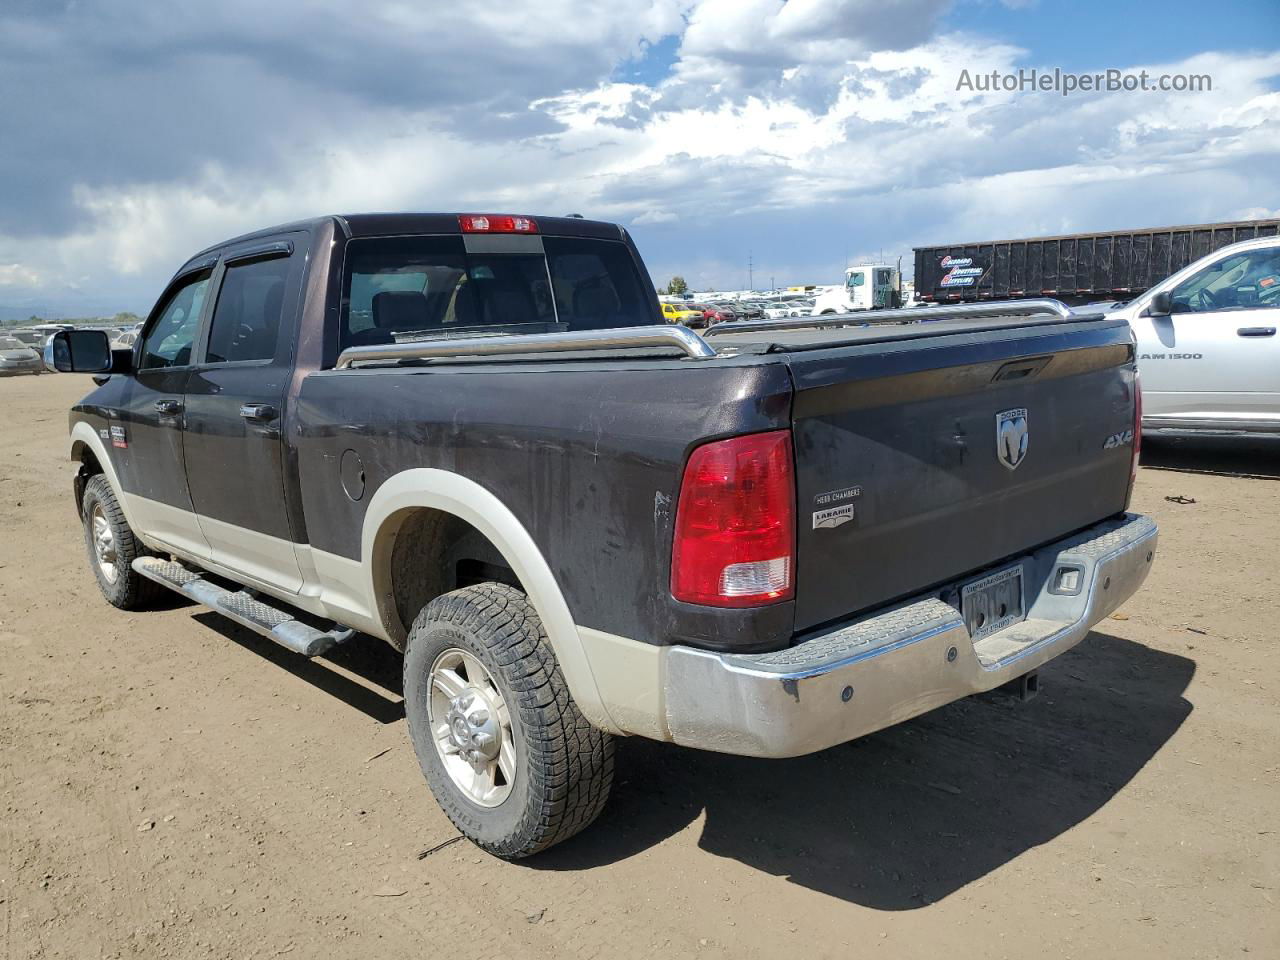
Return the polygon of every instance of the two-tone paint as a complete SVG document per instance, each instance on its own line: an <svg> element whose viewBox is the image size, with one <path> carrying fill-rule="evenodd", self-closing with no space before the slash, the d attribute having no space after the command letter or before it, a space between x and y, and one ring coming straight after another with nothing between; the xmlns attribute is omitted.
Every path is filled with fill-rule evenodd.
<svg viewBox="0 0 1280 960"><path fill-rule="evenodd" d="M188 365L108 376L71 414L73 457L107 474L131 525L145 542L309 611L401 645L418 605L466 577L512 579L529 592L581 709L600 728L661 737L662 650L675 646L743 653L785 648L795 638L1121 512L1128 496L1129 450L1104 447L1106 439L1132 425L1133 353L1127 324L1111 321L965 327L727 335L715 341L721 355L706 362L625 350L576 359L487 359L335 369L344 250L352 238L458 232L457 218L449 215L367 215L323 218L248 235L198 254L177 272L133 349L136 372L145 336L173 291L194 276L210 280ZM718 438L783 428L796 431L799 554L797 599L754 609L719 609L679 603L668 591L674 512L684 465L693 447ZM254 257L289 257L290 267L277 353L266 361L208 363L208 329L227 264ZM1032 439L1027 464L1011 475L988 450L994 410L1030 407ZM538 218L543 234L592 237L626 244L648 281L630 238L618 226L577 219ZM856 523L808 528L812 500L857 485Z"/></svg>

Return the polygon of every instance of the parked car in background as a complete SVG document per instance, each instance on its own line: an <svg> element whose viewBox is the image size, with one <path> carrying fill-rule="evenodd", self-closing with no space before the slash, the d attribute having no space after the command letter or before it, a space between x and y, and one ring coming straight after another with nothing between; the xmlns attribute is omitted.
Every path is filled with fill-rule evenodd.
<svg viewBox="0 0 1280 960"><path fill-rule="evenodd" d="M712 309L708 304L699 302L688 302L685 306L695 314L684 321L685 325L694 328L703 328L708 325L707 314L708 310Z"/></svg>
<svg viewBox="0 0 1280 960"><path fill-rule="evenodd" d="M5 331L5 335L19 340L26 346L41 351L50 334L30 328L19 328Z"/></svg>
<svg viewBox="0 0 1280 960"><path fill-rule="evenodd" d="M783 319L792 317L809 316L812 311L812 302L801 300L771 301L764 309L765 316L770 319Z"/></svg>
<svg viewBox="0 0 1280 960"><path fill-rule="evenodd" d="M1228 245L1188 265L1134 299L1106 311L1109 318L1126 318L1135 333L1143 392L1142 431L1149 435L1280 436L1280 246L1280 236L1267 236Z"/></svg>
<svg viewBox="0 0 1280 960"><path fill-rule="evenodd" d="M9 376L25 374L37 375L44 372L44 365L40 354L19 339L8 335L0 335L0 376Z"/></svg>
<svg viewBox="0 0 1280 960"><path fill-rule="evenodd" d="M702 314L702 325L708 327L714 324L732 321L740 318L738 314L726 304L720 303L707 304Z"/></svg>
<svg viewBox="0 0 1280 960"><path fill-rule="evenodd" d="M663 319L670 323L686 323L691 320L700 318L701 312L692 308L689 304L682 302L675 302L665 301L660 303Z"/></svg>
<svg viewBox="0 0 1280 960"><path fill-rule="evenodd" d="M730 306L738 319L750 320L765 319L766 315L763 307L756 303L751 301L738 301Z"/></svg>

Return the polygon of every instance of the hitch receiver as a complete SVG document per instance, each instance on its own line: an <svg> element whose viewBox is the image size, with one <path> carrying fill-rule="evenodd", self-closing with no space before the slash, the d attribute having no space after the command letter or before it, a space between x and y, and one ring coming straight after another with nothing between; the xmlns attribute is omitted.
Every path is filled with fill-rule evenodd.
<svg viewBox="0 0 1280 960"><path fill-rule="evenodd" d="M1004 684L1000 689L1013 696L1017 697L1023 702L1029 701L1038 695L1040 691L1039 673L1032 671Z"/></svg>

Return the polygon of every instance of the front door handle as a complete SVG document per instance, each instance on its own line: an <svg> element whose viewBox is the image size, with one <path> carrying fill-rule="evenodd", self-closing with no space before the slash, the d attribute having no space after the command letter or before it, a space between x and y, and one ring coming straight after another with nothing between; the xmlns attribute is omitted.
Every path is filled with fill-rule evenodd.
<svg viewBox="0 0 1280 960"><path fill-rule="evenodd" d="M1277 331L1277 327L1242 327L1237 329L1237 334L1242 337L1270 337L1275 335Z"/></svg>
<svg viewBox="0 0 1280 960"><path fill-rule="evenodd" d="M247 420L258 422L265 422L277 418L277 411L273 406L263 403L247 403L240 406L240 416Z"/></svg>
<svg viewBox="0 0 1280 960"><path fill-rule="evenodd" d="M183 405L181 401L172 399L155 400L154 406L155 410L163 416L175 416L180 414L183 409Z"/></svg>

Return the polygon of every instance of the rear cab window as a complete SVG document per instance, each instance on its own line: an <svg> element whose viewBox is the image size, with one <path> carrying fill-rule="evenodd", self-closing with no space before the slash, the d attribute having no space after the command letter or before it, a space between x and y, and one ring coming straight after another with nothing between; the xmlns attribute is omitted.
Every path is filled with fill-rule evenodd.
<svg viewBox="0 0 1280 960"><path fill-rule="evenodd" d="M245 261L228 265L215 303L205 359L206 363L215 363L270 360L276 355L286 285L290 269L290 258L283 256Z"/></svg>
<svg viewBox="0 0 1280 960"><path fill-rule="evenodd" d="M629 247L623 241L541 236L542 252L502 253L466 251L462 236L355 238L347 244L340 315L340 349L452 336L590 330L644 325L654 322L646 284Z"/></svg>

